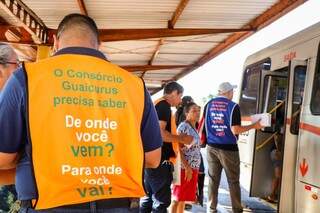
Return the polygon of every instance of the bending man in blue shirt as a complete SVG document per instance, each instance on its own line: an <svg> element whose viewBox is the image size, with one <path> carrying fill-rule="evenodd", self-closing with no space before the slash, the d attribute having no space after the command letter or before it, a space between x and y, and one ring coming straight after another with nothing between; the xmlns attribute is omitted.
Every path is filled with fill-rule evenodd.
<svg viewBox="0 0 320 213"><path fill-rule="evenodd" d="M0 171L0 206L0 210L7 211L9 211L11 206L16 199L17 194L16 193L15 186L13 185L14 181L14 176L15 170L13 167L12 169L4 170ZM18 67L18 57L12 47L7 44L3 43L0 43L0 94L1 96L1 91L8 79L16 68Z"/></svg>

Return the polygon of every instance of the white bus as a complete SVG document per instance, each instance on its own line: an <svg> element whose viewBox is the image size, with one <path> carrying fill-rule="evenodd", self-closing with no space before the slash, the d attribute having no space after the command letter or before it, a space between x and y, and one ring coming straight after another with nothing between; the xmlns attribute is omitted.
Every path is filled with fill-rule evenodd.
<svg viewBox="0 0 320 213"><path fill-rule="evenodd" d="M273 171L272 163L270 157L270 150L274 143L273 136L279 132L282 136L282 175L277 207L279 213L315 213L320 212L320 22L294 35L248 57L246 61L243 75L239 102L243 119L243 124L250 123L250 115L258 113L271 112L272 122L271 127L267 127L257 131L253 130L239 136L239 144L241 164L241 173L250 179L250 196L264 198L271 193L271 186Z"/></svg>

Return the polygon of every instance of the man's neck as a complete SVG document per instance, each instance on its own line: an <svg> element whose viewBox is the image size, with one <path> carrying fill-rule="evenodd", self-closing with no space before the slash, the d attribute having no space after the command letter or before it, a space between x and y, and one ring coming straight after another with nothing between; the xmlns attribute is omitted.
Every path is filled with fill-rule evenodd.
<svg viewBox="0 0 320 213"><path fill-rule="evenodd" d="M172 105L171 97L168 95L164 95L163 98L165 100L166 100L167 104L168 102L171 107Z"/></svg>
<svg viewBox="0 0 320 213"><path fill-rule="evenodd" d="M229 99L227 96L223 95L219 95L216 97L222 97L228 99Z"/></svg>

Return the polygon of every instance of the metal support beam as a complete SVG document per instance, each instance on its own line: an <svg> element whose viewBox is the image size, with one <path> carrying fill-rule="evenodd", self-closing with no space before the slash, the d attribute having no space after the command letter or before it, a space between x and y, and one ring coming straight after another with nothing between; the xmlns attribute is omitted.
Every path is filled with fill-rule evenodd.
<svg viewBox="0 0 320 213"><path fill-rule="evenodd" d="M149 65L153 65L153 63L158 54L159 54L161 46L163 45L164 40L162 39L160 39L154 51L154 53L153 53L151 58L148 63Z"/></svg>
<svg viewBox="0 0 320 213"><path fill-rule="evenodd" d="M45 25L37 15L20 0L0 0L0 8L13 18L15 21L19 23L18 25L23 27L32 37L34 43L46 43L48 39L47 27Z"/></svg>
<svg viewBox="0 0 320 213"><path fill-rule="evenodd" d="M142 72L152 70L157 70L170 69L174 69L185 68L188 66L186 65L126 65L124 66L120 66L124 69L131 72L142 71Z"/></svg>
<svg viewBox="0 0 320 213"><path fill-rule="evenodd" d="M85 5L84 0L77 0L81 14L88 16L88 13Z"/></svg>
<svg viewBox="0 0 320 213"><path fill-rule="evenodd" d="M173 29L177 21L181 15L183 11L187 5L189 1L190 0L181 0L173 15L172 16L171 20L169 21L168 22L168 27L169 29Z"/></svg>
<svg viewBox="0 0 320 213"><path fill-rule="evenodd" d="M3 25L5 26L0 26L0 41L5 42L17 43L24 44L35 44L33 40L31 35L25 29L21 27L16 27L9 25ZM16 41L9 38L11 37L8 37L8 33L12 33L14 31L19 38L19 42L18 40ZM12 32L7 32L10 31Z"/></svg>
<svg viewBox="0 0 320 213"><path fill-rule="evenodd" d="M153 54L152 55L151 59L149 60L148 65L152 66L155 59L159 53L160 51L160 49L164 41L164 39L160 39L155 49ZM148 70L145 70L141 75L140 77L143 78L145 74Z"/></svg>
<svg viewBox="0 0 320 213"><path fill-rule="evenodd" d="M244 32L251 31L255 30L251 28L239 29L171 29L162 28L158 29L99 29L100 37L100 41L103 42L119 41L130 40L144 39L157 38L170 37L189 36L209 34L229 33L234 32ZM53 35L57 33L55 29L49 29L45 32L49 33L46 35L47 41L43 44L49 45L53 45ZM36 43L30 38L32 37L25 36L20 43L31 44ZM0 41L5 41L4 37L1 33L5 30L13 26L0 26Z"/></svg>
<svg viewBox="0 0 320 213"><path fill-rule="evenodd" d="M100 37L100 41L105 42L129 40L147 39L152 38L174 37L185 36L199 35L210 34L229 33L236 32L242 32L253 31L253 28L235 29L179 29L175 29L160 28L156 29L99 29ZM49 35L55 34L56 30L49 30ZM50 44L53 41L49 41Z"/></svg>

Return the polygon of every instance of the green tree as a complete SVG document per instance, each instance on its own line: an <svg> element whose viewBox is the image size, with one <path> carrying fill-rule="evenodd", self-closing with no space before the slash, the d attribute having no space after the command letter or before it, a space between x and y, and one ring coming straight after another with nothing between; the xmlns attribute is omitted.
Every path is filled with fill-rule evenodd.
<svg viewBox="0 0 320 213"><path fill-rule="evenodd" d="M211 99L215 97L216 97L216 95L210 94L208 95L207 96L202 98L203 104L204 105Z"/></svg>
<svg viewBox="0 0 320 213"><path fill-rule="evenodd" d="M15 193L15 189L14 186L0 186L0 212L9 212L11 206L15 201L16 197Z"/></svg>

